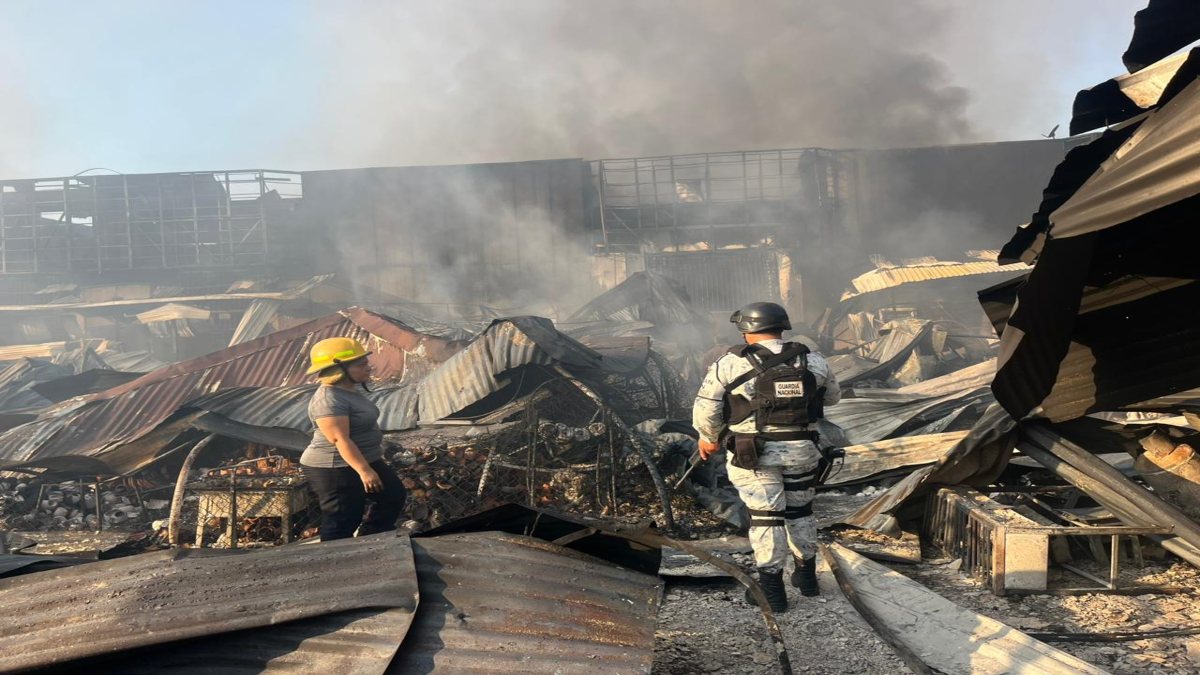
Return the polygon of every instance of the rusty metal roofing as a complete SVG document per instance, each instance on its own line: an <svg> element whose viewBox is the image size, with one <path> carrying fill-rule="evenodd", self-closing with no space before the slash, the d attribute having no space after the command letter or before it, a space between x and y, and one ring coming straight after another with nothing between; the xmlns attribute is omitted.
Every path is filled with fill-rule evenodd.
<svg viewBox="0 0 1200 675"><path fill-rule="evenodd" d="M295 545L253 552L165 551L0 580L0 640L0 671L55 666L135 648L369 608L393 608L412 613L418 604L417 581L409 539L390 533L312 545Z"/></svg>
<svg viewBox="0 0 1200 675"><path fill-rule="evenodd" d="M840 300L845 301L863 294L884 290L906 284L958 277L975 276L994 274L1016 274L1032 269L1023 263L1002 264L992 261L952 262L936 261L930 263L907 266L886 266L867 272L851 280L851 289L843 293Z"/></svg>
<svg viewBox="0 0 1200 675"><path fill-rule="evenodd" d="M188 402L224 389L239 387L284 387L306 383L307 353L314 342L333 336L350 336L363 341L373 353L370 358L379 379L405 381L409 370L425 361L440 362L460 348L462 344L420 334L384 316L358 308L353 308L194 359L162 368L119 387L74 399L48 409L39 419L0 434L0 468L27 465L52 466L46 460L67 455L85 455L103 462L105 452L142 436L166 420ZM151 460L153 456L111 468L124 471L134 469Z"/></svg>
<svg viewBox="0 0 1200 675"><path fill-rule="evenodd" d="M533 538L494 532L467 534L452 534L414 540L412 545L421 587L421 602L414 621L388 672L400 674L439 672L458 673L649 673L653 659L656 619L662 596L662 582L656 577L620 568L571 550Z"/></svg>
<svg viewBox="0 0 1200 675"><path fill-rule="evenodd" d="M270 673L324 673L340 675L383 675L412 622L413 612L407 608L380 609L369 608L337 613L266 627L221 634L139 650L94 664L88 663L86 671L93 674L132 675L136 674L157 675L165 672L204 675L218 672L224 675Z"/></svg>
<svg viewBox="0 0 1200 675"><path fill-rule="evenodd" d="M386 432L412 429L419 423L434 423L481 400L505 386L508 372L527 365L562 366L582 379L601 381L606 375L629 375L645 368L650 355L648 339L632 338L601 340L596 351L558 332L547 318L525 317L497 320L468 345L421 334L389 318L357 308L153 372L113 389L72 399L45 411L38 419L0 434L0 468L24 466L62 470L88 459L101 472L126 472L143 466L157 457L157 449L144 444L141 452L130 452L128 446L177 415L199 410L212 414L202 428L232 432L234 437L265 443L265 434L294 450L311 429L306 407L315 385L306 384L307 349L314 341L335 335L351 335L365 342L372 351L371 361L384 384L367 395L381 408L381 426Z"/></svg>

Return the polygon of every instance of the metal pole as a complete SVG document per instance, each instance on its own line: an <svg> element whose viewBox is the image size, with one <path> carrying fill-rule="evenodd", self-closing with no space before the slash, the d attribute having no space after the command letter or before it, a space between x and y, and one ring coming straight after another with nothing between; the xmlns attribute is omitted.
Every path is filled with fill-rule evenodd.
<svg viewBox="0 0 1200 675"><path fill-rule="evenodd" d="M604 198L605 183L604 174L604 163L602 159L597 162L598 184L597 183L598 196L599 216L603 243L605 254L609 253L609 241L606 220Z"/></svg>
<svg viewBox="0 0 1200 675"><path fill-rule="evenodd" d="M1117 589L1119 569L1120 545L1120 535L1114 533L1111 538L1110 578L1108 586L1112 589Z"/></svg>
<svg viewBox="0 0 1200 675"><path fill-rule="evenodd" d="M190 451L183 463L178 476L173 494L168 522L168 541L171 546L179 546L179 520L181 515L185 484L195 458L217 435L211 434L198 442Z"/></svg>

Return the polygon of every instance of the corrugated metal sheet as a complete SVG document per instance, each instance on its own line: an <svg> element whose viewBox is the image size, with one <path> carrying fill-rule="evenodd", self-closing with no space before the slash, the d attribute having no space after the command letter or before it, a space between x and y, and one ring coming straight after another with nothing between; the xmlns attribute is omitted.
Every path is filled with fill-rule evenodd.
<svg viewBox="0 0 1200 675"><path fill-rule="evenodd" d="M833 472L827 481L826 485L846 485L864 481L887 473L935 462L953 446L968 435L969 430L904 437L844 447L846 454L843 467Z"/></svg>
<svg viewBox="0 0 1200 675"><path fill-rule="evenodd" d="M192 673L196 675L251 675L259 673L323 673L333 675L383 675L413 620L413 612L409 609L371 609L335 613L276 626L239 631L140 650L127 657L108 659L96 665L88 664L87 672L95 674L130 675L142 673L149 675Z"/></svg>
<svg viewBox="0 0 1200 675"><path fill-rule="evenodd" d="M1000 403L1016 418L1033 416L1062 421L1198 387L1200 326L1190 310L1200 299L1192 248L1180 245L1194 230L1193 216L1200 201L1200 164L1197 160L1200 91L1192 58L1162 92L1156 110L1120 125L1073 153L1058 167L1030 227L1018 232L1002 251L1005 259L1036 256L1037 264L1012 300L1011 289L992 289L980 298L992 317L1006 300L1014 305L1001 338L999 366L992 386Z"/></svg>
<svg viewBox="0 0 1200 675"><path fill-rule="evenodd" d="M64 349L68 342L49 342L48 343L17 345L12 345L0 347L0 361L12 361L27 358L50 358Z"/></svg>
<svg viewBox="0 0 1200 675"><path fill-rule="evenodd" d="M1137 12L1134 17L1134 30L1129 46L1122 56L1122 61L1130 72L1135 72L1200 39L1200 18L1192 3L1167 0L1150 0L1146 8Z"/></svg>
<svg viewBox="0 0 1200 675"><path fill-rule="evenodd" d="M970 262L939 262L909 266L884 267L870 271L854 278L851 282L852 289L844 292L840 300L845 301L862 294L884 290L905 284L959 277L995 274L1017 274L1030 270L1030 266L1023 263L1017 263L1002 265L997 262L974 261Z"/></svg>
<svg viewBox="0 0 1200 675"><path fill-rule="evenodd" d="M295 545L254 552L166 551L30 575L0 581L0 614L7 618L0 625L0 669L9 670L43 667L145 646L367 608L394 608L413 613L419 596L409 539L389 533L314 545Z"/></svg>
<svg viewBox="0 0 1200 675"><path fill-rule="evenodd" d="M1017 439L1016 423L999 405L993 404L984 413L967 435L943 454L935 465L921 468L913 472L842 521L853 526L898 535L900 531L894 513L908 501L922 496L933 484L984 486L996 479L1007 465Z"/></svg>
<svg viewBox="0 0 1200 675"><path fill-rule="evenodd" d="M885 439L905 425L930 421L970 402L992 399L990 393L985 387L971 391L959 391L937 397L898 394L891 390L856 390L857 398L844 398L837 404L826 408L826 419L843 429L848 444L869 443Z"/></svg>
<svg viewBox="0 0 1200 675"><path fill-rule="evenodd" d="M192 319L199 320L208 320L212 317L210 310L181 303L168 303L158 307L135 314L137 320L144 324L167 321Z"/></svg>
<svg viewBox="0 0 1200 675"><path fill-rule="evenodd" d="M307 348L315 341L334 335L353 335L368 343L378 375L400 385L379 387L367 395L381 408L380 424L386 432L413 429L419 422L432 423L461 410L503 387L504 373L526 365L561 365L585 379L592 375L625 374L644 366L649 353L646 338L627 338L602 341L603 355L556 331L549 320L532 316L495 321L484 333L443 364L436 363L461 348L461 344L421 335L385 317L356 309L154 372L121 387L71 400L34 421L0 435L0 466L77 466L81 456L113 471L130 471L155 459L157 450L147 445L137 454L126 447L182 410L204 411L218 417L206 420L204 429L233 431L238 438L271 436L291 449L311 431L306 409L315 385L304 384Z"/></svg>
<svg viewBox="0 0 1200 675"><path fill-rule="evenodd" d="M493 532L445 535L412 541L422 599L415 620L388 673L402 674L435 672L460 673L649 673L653 659L656 617L661 602L662 582L655 577L622 569L559 546L527 537Z"/></svg>
<svg viewBox="0 0 1200 675"><path fill-rule="evenodd" d="M449 359L419 384L418 399L420 421L427 422L440 420L502 388L497 376L520 366L560 363L569 369L600 370L603 366L600 355L557 331L549 320L538 317L518 317L494 322L464 349Z"/></svg>
<svg viewBox="0 0 1200 675"><path fill-rule="evenodd" d="M569 318L569 322L608 320L632 321L640 320L662 325L707 325L708 319L693 307L683 284L662 274L651 272L636 272L615 287L599 295L574 312Z"/></svg>
<svg viewBox="0 0 1200 675"><path fill-rule="evenodd" d="M918 320L892 321L879 330L889 329L886 333L876 341L865 362L858 365L869 365L864 370L847 372L843 375L839 373L839 381L844 387L859 382L874 381L886 381L902 366L914 349L924 341L933 329L934 323Z"/></svg>
<svg viewBox="0 0 1200 675"><path fill-rule="evenodd" d="M239 423L259 427L273 427L293 429L308 434L313 430L307 414L308 404L317 385L298 385L290 387L270 388L241 388L226 390L189 402L188 407L215 413ZM381 387L365 394L380 410L380 426L385 431L398 431L417 427L417 386Z"/></svg>
<svg viewBox="0 0 1200 675"><path fill-rule="evenodd" d="M1181 53L1162 60L1138 72L1121 75L1078 93L1073 101L1070 134L1075 135L1095 129L1120 123L1141 113L1146 109L1156 105L1164 91L1188 58L1190 53Z"/></svg>
<svg viewBox="0 0 1200 675"><path fill-rule="evenodd" d="M107 368L87 370L77 375L70 375L35 384L30 389L51 402L58 403L71 398L101 391L125 384L140 376L138 373L131 373L112 370Z"/></svg>
<svg viewBox="0 0 1200 675"><path fill-rule="evenodd" d="M153 357L149 352L143 351L120 352L104 351L98 355L108 367L114 370L128 372L147 373L169 365Z"/></svg>
<svg viewBox="0 0 1200 675"><path fill-rule="evenodd" d="M1030 414L1056 421L1068 420L1090 412L1109 410L1195 388L1200 367L1200 352L1194 347L1200 339L1200 324L1187 318L1187 312L1180 308L1193 306L1200 297L1200 283L1177 279L1161 280L1133 278L1117 280L1107 287L1086 289L1068 333L1061 334L1067 340L1065 352L1056 358L1055 334L1042 330L1043 323L1032 324L1035 312L1048 321L1060 321L1060 306L1034 300L1021 304L1022 317L1005 331L1001 352L1004 357L993 384L999 398L1014 415ZM1019 327L1033 328L1026 333Z"/></svg>
<svg viewBox="0 0 1200 675"><path fill-rule="evenodd" d="M917 394L927 396L938 396L960 391L980 388L989 386L994 376L996 369L996 359L993 358L944 375L910 385L903 386L895 391L904 394Z"/></svg>
<svg viewBox="0 0 1200 675"><path fill-rule="evenodd" d="M419 361L446 355L456 349L458 344L420 334L390 319L358 308L354 308L212 354L159 369L123 386L67 402L47 411L40 419L0 434L0 467L13 467L36 459L44 465L47 458L81 454L104 461L104 453L109 449L134 440L160 424L189 401L232 387L279 387L306 383L307 352L313 343L327 337L344 336L360 338L373 352L371 360L378 378L403 380L409 359ZM153 457L145 457L139 462L111 467L115 470L133 470Z"/></svg>
<svg viewBox="0 0 1200 675"><path fill-rule="evenodd" d="M267 328L276 315L281 302L277 300L254 300L245 311L229 342L229 347L260 337Z"/></svg>
<svg viewBox="0 0 1200 675"><path fill-rule="evenodd" d="M70 369L41 360L23 359L0 369L0 411L13 411L32 408L37 408L48 405L50 401L31 389L35 384L52 380L73 374Z"/></svg>

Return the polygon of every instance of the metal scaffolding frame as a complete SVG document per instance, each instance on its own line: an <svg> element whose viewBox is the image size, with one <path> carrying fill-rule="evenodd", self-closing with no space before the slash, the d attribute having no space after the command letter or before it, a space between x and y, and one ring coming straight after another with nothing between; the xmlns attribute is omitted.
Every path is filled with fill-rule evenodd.
<svg viewBox="0 0 1200 675"><path fill-rule="evenodd" d="M715 230L761 226L791 226L816 213L826 218L839 207L844 189L839 169L841 152L821 149L782 149L599 160L592 163L598 191L598 226L606 246L625 240L636 240L649 232L676 229Z"/></svg>
<svg viewBox="0 0 1200 675"><path fill-rule="evenodd" d="M303 197L299 173L263 170L232 170L215 172L98 175L0 181L0 275L64 274L185 268L253 267L271 261L269 229L273 224L268 203L271 198L285 200Z"/></svg>

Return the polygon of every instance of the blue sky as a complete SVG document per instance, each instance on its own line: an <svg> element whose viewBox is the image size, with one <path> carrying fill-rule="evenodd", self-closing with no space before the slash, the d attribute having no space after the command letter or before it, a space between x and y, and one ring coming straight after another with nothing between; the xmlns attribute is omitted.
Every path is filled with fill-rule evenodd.
<svg viewBox="0 0 1200 675"><path fill-rule="evenodd" d="M571 0L445 0L441 2L121 1L56 3L37 0L0 0L0 58L7 67L0 83L0 178L69 175L98 165L127 173L242 168L308 169L736 149L740 147L810 145L833 147L1031 138L1067 121L1074 92L1121 72L1120 57L1132 32L1132 16L1146 0L959 0L808 2L809 19L774 0L694 4L646 0L639 6ZM912 97L880 85L898 76L887 70L898 56L930 94ZM872 118L873 96L885 97L886 120ZM823 8L858 4L857 10L826 17ZM761 82L777 76L795 86Z"/></svg>

